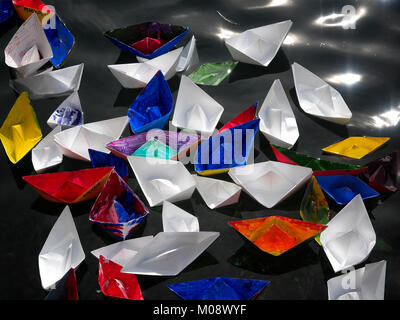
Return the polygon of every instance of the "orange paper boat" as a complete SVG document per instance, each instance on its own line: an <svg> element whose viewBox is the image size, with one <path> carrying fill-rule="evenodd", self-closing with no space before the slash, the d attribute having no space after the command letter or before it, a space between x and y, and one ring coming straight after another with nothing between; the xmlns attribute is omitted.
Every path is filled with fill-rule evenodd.
<svg viewBox="0 0 400 320"><path fill-rule="evenodd" d="M264 251L274 256L278 256L306 240L315 236L326 228L328 226L279 216L271 216L260 218L229 222L229 224L259 248Z"/></svg>
<svg viewBox="0 0 400 320"><path fill-rule="evenodd" d="M104 167L68 172L61 172L27 176L22 177L26 182L45 199L49 201L71 204L87 200L96 197L100 192L104 184L110 175L114 167Z"/></svg>

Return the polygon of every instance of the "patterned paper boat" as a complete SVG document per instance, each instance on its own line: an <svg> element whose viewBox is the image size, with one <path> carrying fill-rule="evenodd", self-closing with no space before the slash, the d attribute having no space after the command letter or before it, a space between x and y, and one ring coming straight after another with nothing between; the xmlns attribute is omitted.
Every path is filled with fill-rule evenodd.
<svg viewBox="0 0 400 320"><path fill-rule="evenodd" d="M143 300L142 294L137 277L133 274L121 273L122 266L119 265L110 260L106 259L101 255L99 258L99 271L98 280L100 288L104 295L112 297L133 300Z"/></svg>
<svg viewBox="0 0 400 320"><path fill-rule="evenodd" d="M132 156L164 159L171 159L171 158L176 156L177 152L157 139L153 139L148 141L140 147L134 152Z"/></svg>
<svg viewBox="0 0 400 320"><path fill-rule="evenodd" d="M272 85L258 113L258 117L261 119L260 126L260 130L270 142L279 146L287 148L291 148L295 144L299 137L299 133L296 119L282 85L279 79L276 79Z"/></svg>
<svg viewBox="0 0 400 320"><path fill-rule="evenodd" d="M82 125L84 122L84 117L78 92L74 92L62 102L56 110L52 114L47 121L47 123L51 128L55 128L55 127L60 125L63 129L68 128L79 125Z"/></svg>
<svg viewBox="0 0 400 320"><path fill-rule="evenodd" d="M151 80L137 97L129 108L128 115L131 129L135 134L147 131L157 128L162 129L165 125L172 111L173 105L173 98L168 84L165 80L163 74L159 70Z"/></svg>
<svg viewBox="0 0 400 320"><path fill-rule="evenodd" d="M37 173L41 173L47 169L51 168L63 162L63 154L54 142L54 137L57 133L61 132L61 127L57 126L42 140L32 149L32 163L34 168Z"/></svg>
<svg viewBox="0 0 400 320"><path fill-rule="evenodd" d="M340 155L351 158L360 159L376 150L377 149L387 142L391 138L385 137L350 137L348 138L322 149L323 151L328 153Z"/></svg>
<svg viewBox="0 0 400 320"><path fill-rule="evenodd" d="M184 47L180 47L156 58L147 61L142 63L134 63L124 64L108 65L109 69L124 88L142 88L146 86L154 76L160 70L164 76L165 80L171 79L176 73L176 67L178 63L180 55Z"/></svg>
<svg viewBox="0 0 400 320"><path fill-rule="evenodd" d="M214 63L210 63L202 64L198 69L193 72L188 76L195 84L204 85L217 86L231 73L238 63L237 61L225 61L227 62Z"/></svg>
<svg viewBox="0 0 400 320"><path fill-rule="evenodd" d="M75 272L72 267L64 276L63 278L56 282L55 289L52 289L46 297L45 300L79 300L77 285L76 277Z"/></svg>
<svg viewBox="0 0 400 320"><path fill-rule="evenodd" d="M367 199L372 198L379 196L379 193L378 193L361 180L359 178L349 175L336 175L334 176L320 176L316 177L317 180L322 189L340 205L346 204L352 200L356 195L360 194L363 200Z"/></svg>
<svg viewBox="0 0 400 320"><path fill-rule="evenodd" d="M321 233L320 240L323 248L331 264L334 271L338 272L363 262L369 255L376 243L376 235L364 204L360 195L357 195L338 213L332 218L328 224L328 228Z"/></svg>
<svg viewBox="0 0 400 320"><path fill-rule="evenodd" d="M27 92L23 92L17 99L14 105L11 109L0 129L0 139L10 161L15 164L23 158L42 138L42 133L34 110L30 102L29 96Z"/></svg>
<svg viewBox="0 0 400 320"><path fill-rule="evenodd" d="M178 42L181 41L188 31L188 28L180 26L168 24L163 24L156 22L147 22L139 24L116 29L105 32L104 36L108 38L112 43L122 50L141 57L152 59L164 54L173 49Z"/></svg>
<svg viewBox="0 0 400 320"><path fill-rule="evenodd" d="M169 289L180 297L185 300L250 300L258 297L270 282L271 281L259 280L243 279L220 277L172 284L167 285Z"/></svg>
<svg viewBox="0 0 400 320"><path fill-rule="evenodd" d="M296 91L299 103L304 112L328 121L340 124L346 124L352 118L352 114L346 103L339 92L323 80L297 63L293 63L292 68Z"/></svg>
<svg viewBox="0 0 400 320"><path fill-rule="evenodd" d="M257 163L231 169L228 174L236 184L240 185L248 194L261 204L268 208L272 208L273 207L294 193L310 179L312 175L312 170L309 168L270 161Z"/></svg>
<svg viewBox="0 0 400 320"><path fill-rule="evenodd" d="M229 224L261 250L275 256L279 256L289 250L303 242L315 236L328 227L324 225L278 216L271 216L260 218L229 222Z"/></svg>
<svg viewBox="0 0 400 320"><path fill-rule="evenodd" d="M179 128L183 128L200 132L205 135L210 136L213 132L224 110L224 108L210 96L195 84L186 76L182 75L172 121L172 125Z"/></svg>
<svg viewBox="0 0 400 320"><path fill-rule="evenodd" d="M255 104L249 107L242 112L227 123L220 129L219 129L218 133L220 133L226 130L251 121L254 120L256 113L258 103L255 103Z"/></svg>
<svg viewBox="0 0 400 320"><path fill-rule="evenodd" d="M88 149L89 154L91 163L93 168L108 167L114 167L115 170L118 175L126 181L128 178L128 169L126 161L123 159L114 155L106 153L91 149Z"/></svg>
<svg viewBox="0 0 400 320"><path fill-rule="evenodd" d="M163 231L166 232L198 232L200 231L199 227L199 223L197 218L191 214L181 209L175 205L165 200L163 203L162 215Z"/></svg>
<svg viewBox="0 0 400 320"><path fill-rule="evenodd" d="M275 145L270 145L275 155L276 159L280 162L289 164L298 165L311 168L314 176L321 176L334 175L349 174L354 176L358 176L361 173L366 170L366 167L356 165L334 162L313 157L295 152Z"/></svg>
<svg viewBox="0 0 400 320"><path fill-rule="evenodd" d="M21 19L26 20L34 13L38 16L42 26L43 26L54 16L55 12L53 11L47 6L39 0L12 0L16 11L18 15Z"/></svg>
<svg viewBox="0 0 400 320"><path fill-rule="evenodd" d="M245 165L252 150L255 137L259 127L260 120L258 119L230 128L202 142L196 152L194 157L195 171L201 175L210 175L217 174L229 171L232 168Z"/></svg>
<svg viewBox="0 0 400 320"><path fill-rule="evenodd" d="M40 196L49 201L65 203L75 203L87 200L96 197L100 192L106 181L114 168L111 167L102 168L86 169L68 172L60 172L27 176L22 177Z"/></svg>
<svg viewBox="0 0 400 320"><path fill-rule="evenodd" d="M280 22L256 28L247 30L238 35L225 40L225 44L233 58L238 61L246 63L264 66L267 67L276 55L291 27L293 23L289 20Z"/></svg>
<svg viewBox="0 0 400 320"><path fill-rule="evenodd" d="M176 72L181 72L186 75L190 74L198 64L199 62L199 58L196 45L196 40L194 36L192 36L191 40L186 44L180 56L177 67L176 68Z"/></svg>
<svg viewBox="0 0 400 320"><path fill-rule="evenodd" d="M126 182L114 171L110 175L94 204L89 214L89 220L97 224L118 238L124 240L131 235L133 231L147 216L149 212L144 204L132 190Z"/></svg>

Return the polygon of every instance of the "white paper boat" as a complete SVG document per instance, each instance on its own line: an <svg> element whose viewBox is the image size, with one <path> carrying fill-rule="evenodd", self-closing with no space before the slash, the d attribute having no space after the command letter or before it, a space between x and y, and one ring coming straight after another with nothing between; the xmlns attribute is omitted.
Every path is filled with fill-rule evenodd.
<svg viewBox="0 0 400 320"><path fill-rule="evenodd" d="M386 261L383 260L379 262L368 264L364 267L356 270L353 270L343 275L330 279L327 283L329 300L384 300L386 269Z"/></svg>
<svg viewBox="0 0 400 320"><path fill-rule="evenodd" d="M61 128L62 127L58 126L55 128L32 149L32 161L34 169L37 173L41 173L45 170L55 166L63 162L63 154L62 152L53 141L55 135L61 132Z"/></svg>
<svg viewBox="0 0 400 320"><path fill-rule="evenodd" d="M44 289L49 290L72 268L76 269L85 258L84 252L82 248L72 215L68 206L66 206L54 225L39 255L39 268L42 286Z"/></svg>
<svg viewBox="0 0 400 320"><path fill-rule="evenodd" d="M301 108L307 113L325 120L340 124L344 124L350 121L352 114L346 103L339 92L323 80L297 63L293 63L292 68L296 92Z"/></svg>
<svg viewBox="0 0 400 320"><path fill-rule="evenodd" d="M213 209L233 204L238 202L242 188L236 184L216 179L194 175L193 176L196 181L196 187L201 196L209 208Z"/></svg>
<svg viewBox="0 0 400 320"><path fill-rule="evenodd" d="M320 241L327 256L335 272L337 272L362 262L367 258L375 245L376 241L376 235L364 204L361 195L357 195L334 217L328 222L328 228L321 232Z"/></svg>
<svg viewBox="0 0 400 320"><path fill-rule="evenodd" d="M186 44L180 56L176 70L178 72L183 72L183 74L188 75L193 72L199 62L199 58L196 45L196 40L194 36L192 36L191 40Z"/></svg>
<svg viewBox="0 0 400 320"><path fill-rule="evenodd" d="M14 80L10 80L10 86L19 93L27 91L32 100L39 99L62 96L67 95L79 90L81 80L83 72L84 64L81 64L53 71L48 71L25 78L21 78Z"/></svg>
<svg viewBox="0 0 400 320"><path fill-rule="evenodd" d="M122 272L146 275L169 276L174 276L178 274L190 264L214 242L219 237L219 232L159 232L153 239L151 243L142 250L120 271Z"/></svg>
<svg viewBox="0 0 400 320"><path fill-rule="evenodd" d="M261 119L260 124L260 130L269 141L271 143L286 148L291 148L296 142L299 137L299 133L297 123L293 112L285 92L279 79L276 79L272 85L258 113L258 117Z"/></svg>
<svg viewBox="0 0 400 320"><path fill-rule="evenodd" d="M60 105L47 120L47 124L52 128L57 127L55 126L61 125L63 129L83 124L84 122L84 116L81 105L78 92L74 92L60 104Z"/></svg>
<svg viewBox="0 0 400 320"><path fill-rule="evenodd" d="M165 232L199 232L199 223L197 218L191 214L181 209L168 201L164 201L163 204L162 214L163 230Z"/></svg>
<svg viewBox="0 0 400 320"><path fill-rule="evenodd" d="M170 160L129 156L131 157L127 157L129 163L148 202L151 207L161 205L164 201L175 202L189 199L192 195L196 186L196 182L189 172L185 167L182 162Z"/></svg>
<svg viewBox="0 0 400 320"><path fill-rule="evenodd" d="M268 208L271 208L286 198L294 193L312 177L312 169L300 166L293 165L272 161L266 161L268 162L263 162L230 169L228 173L235 183L243 187L244 190L252 197L261 204Z"/></svg>
<svg viewBox="0 0 400 320"><path fill-rule="evenodd" d="M62 151L65 156L86 161L90 161L90 157L87 149L91 149L107 153L111 152L105 147L109 142L119 139L129 121L127 116L124 116L111 119L95 122L73 127L65 130L55 135L54 141Z"/></svg>
<svg viewBox="0 0 400 320"><path fill-rule="evenodd" d="M142 63L119 64L113 65L109 65L107 66L124 88L143 88L153 77L160 69L163 74L166 81L168 80L176 74L176 67L178 63L179 57L184 47L180 47L156 58L147 61Z"/></svg>
<svg viewBox="0 0 400 320"><path fill-rule="evenodd" d="M204 91L190 80L187 76L182 75L173 117L172 121L172 125L176 127L197 131L209 136L212 134L224 110L224 108Z"/></svg>
<svg viewBox="0 0 400 320"><path fill-rule="evenodd" d="M265 66L268 66L276 55L291 27L293 23L289 20L248 30L238 35L225 40L225 44L234 59L246 63Z"/></svg>
<svg viewBox="0 0 400 320"><path fill-rule="evenodd" d="M34 13L24 22L14 35L5 49L5 62L10 68L15 69L17 77L26 77L33 74L45 64L54 56L49 42L36 14Z"/></svg>
<svg viewBox="0 0 400 320"><path fill-rule="evenodd" d="M145 248L152 242L153 236L147 236L143 237L117 242L113 244L97 249L91 252L95 257L99 259L100 255L109 260L111 260L116 263L123 267L140 251Z"/></svg>

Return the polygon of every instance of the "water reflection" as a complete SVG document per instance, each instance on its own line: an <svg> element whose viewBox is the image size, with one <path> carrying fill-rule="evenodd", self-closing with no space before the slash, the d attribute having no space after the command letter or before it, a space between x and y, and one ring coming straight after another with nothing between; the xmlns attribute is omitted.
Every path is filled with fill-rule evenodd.
<svg viewBox="0 0 400 320"><path fill-rule="evenodd" d="M351 86L360 81L361 81L362 77L360 74L353 73L349 72L345 73L337 74L335 74L327 78L328 81L337 84L343 84L349 86Z"/></svg>
<svg viewBox="0 0 400 320"><path fill-rule="evenodd" d="M226 39L230 38L239 34L239 33L220 27L219 29L218 27L218 33L215 35L221 39Z"/></svg>
<svg viewBox="0 0 400 320"><path fill-rule="evenodd" d="M354 14L350 13L333 13L329 15L319 17L315 22L315 24L326 27L341 27L345 29L350 27L355 24L358 20L365 16L367 12L366 8L361 7L359 10L354 12Z"/></svg>
<svg viewBox="0 0 400 320"><path fill-rule="evenodd" d="M390 110L372 117L372 120L373 124L376 128L393 127L397 126L400 120L400 104L399 106L395 108L391 108Z"/></svg>
<svg viewBox="0 0 400 320"><path fill-rule="evenodd" d="M248 7L247 9L253 10L256 9L262 9L266 8L283 6L287 6L292 4L292 0L270 0L265 3L266 4L256 6Z"/></svg>

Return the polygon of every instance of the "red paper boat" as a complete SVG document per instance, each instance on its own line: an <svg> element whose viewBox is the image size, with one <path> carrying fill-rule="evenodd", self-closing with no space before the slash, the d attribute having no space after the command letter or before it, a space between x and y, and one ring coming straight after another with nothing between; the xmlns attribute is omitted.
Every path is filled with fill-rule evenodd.
<svg viewBox="0 0 400 320"><path fill-rule="evenodd" d="M54 202L60 202L69 204L84 201L96 197L100 192L114 168L115 167L105 167L103 168L97 168L68 172L61 172L44 174L28 176L24 176L23 179L46 200Z"/></svg>

